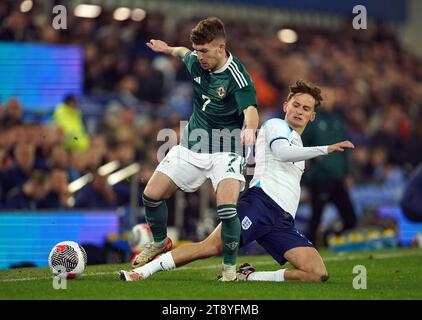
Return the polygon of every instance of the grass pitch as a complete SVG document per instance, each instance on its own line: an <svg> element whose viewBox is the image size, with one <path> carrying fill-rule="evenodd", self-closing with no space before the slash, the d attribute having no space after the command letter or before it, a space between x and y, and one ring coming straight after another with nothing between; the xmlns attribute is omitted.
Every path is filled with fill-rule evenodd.
<svg viewBox="0 0 422 320"><path fill-rule="evenodd" d="M0 271L0 299L114 299L179 300L214 299L222 300L311 299L422 299L422 249L399 249L393 250L339 254L321 251L330 277L327 283L310 283L288 282L279 283L255 282L222 283L215 280L220 273L220 257L195 262L178 270L158 273L143 281L133 282L123 282L118 280L118 270L130 268L129 264L123 264L88 266L83 275L76 279L67 281L67 290L54 290L53 285L53 278L48 268L25 268ZM252 263L259 270L276 270L280 268L269 256L241 256L238 260L239 264L246 262ZM353 288L353 279L358 274L352 274L355 265L364 265L367 271L367 288L358 290Z"/></svg>

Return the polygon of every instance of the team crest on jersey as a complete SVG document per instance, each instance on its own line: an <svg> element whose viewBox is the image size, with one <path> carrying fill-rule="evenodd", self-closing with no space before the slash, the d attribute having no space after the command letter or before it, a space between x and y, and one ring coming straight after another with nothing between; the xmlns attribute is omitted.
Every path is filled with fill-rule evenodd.
<svg viewBox="0 0 422 320"><path fill-rule="evenodd" d="M222 100L224 98L226 94L225 90L223 86L221 86L217 89L217 93Z"/></svg>
<svg viewBox="0 0 422 320"><path fill-rule="evenodd" d="M252 221L246 216L245 216L241 223L242 229L244 230L248 230L252 224Z"/></svg>

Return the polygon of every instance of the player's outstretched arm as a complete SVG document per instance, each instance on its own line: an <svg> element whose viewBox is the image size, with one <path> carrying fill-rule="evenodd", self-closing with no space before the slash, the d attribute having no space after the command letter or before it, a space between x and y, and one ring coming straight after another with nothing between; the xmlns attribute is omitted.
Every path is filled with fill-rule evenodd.
<svg viewBox="0 0 422 320"><path fill-rule="evenodd" d="M289 140L282 138L276 140L271 143L271 149L276 156L283 162L292 162L303 161L317 157L322 155L326 155L333 152L341 152L348 148L354 149L354 145L349 141L344 141L331 145L327 146L305 147L290 145Z"/></svg>
<svg viewBox="0 0 422 320"><path fill-rule="evenodd" d="M190 50L184 47L175 47L167 46L169 45L165 42L161 40L151 39L150 41L146 43L147 46L155 52L158 52L167 54L182 58L185 56L185 54Z"/></svg>
<svg viewBox="0 0 422 320"><path fill-rule="evenodd" d="M335 144L329 145L327 151L329 152L327 153L338 152L342 152L346 149L348 148L353 149L354 147L354 146L350 141L346 140L344 141L342 141Z"/></svg>

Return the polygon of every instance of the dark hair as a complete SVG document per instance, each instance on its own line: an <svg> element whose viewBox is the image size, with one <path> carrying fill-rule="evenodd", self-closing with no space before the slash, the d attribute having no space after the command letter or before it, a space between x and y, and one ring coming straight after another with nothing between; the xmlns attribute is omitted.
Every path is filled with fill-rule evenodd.
<svg viewBox="0 0 422 320"><path fill-rule="evenodd" d="M224 24L219 18L214 17L210 17L200 21L192 30L190 35L190 39L192 43L197 45L201 45L212 42L215 39L220 38L226 40L226 34Z"/></svg>
<svg viewBox="0 0 422 320"><path fill-rule="evenodd" d="M315 100L315 109L320 106L323 99L321 95L321 88L313 83L307 82L303 80L299 80L297 81L296 81L295 85L289 86L289 92L287 97L287 101L289 101L292 97L298 93L305 93L311 95Z"/></svg>
<svg viewBox="0 0 422 320"><path fill-rule="evenodd" d="M28 181L42 185L43 185L49 181L50 177L49 173L45 171L41 170L36 170L32 172Z"/></svg>
<svg viewBox="0 0 422 320"><path fill-rule="evenodd" d="M64 103L69 104L69 103L73 103L73 104L77 103L77 100L75 96L71 94L67 94L64 98Z"/></svg>

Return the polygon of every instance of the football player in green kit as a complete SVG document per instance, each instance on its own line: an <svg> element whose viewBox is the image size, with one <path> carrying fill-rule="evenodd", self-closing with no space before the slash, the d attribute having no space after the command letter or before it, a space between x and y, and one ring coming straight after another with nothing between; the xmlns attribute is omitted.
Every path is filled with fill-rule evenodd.
<svg viewBox="0 0 422 320"><path fill-rule="evenodd" d="M146 245L133 261L133 267L143 266L158 255L170 250L172 245L171 241L167 236L167 223L168 211L165 201L179 189L188 192L195 192L209 177L216 193L217 211L222 224L221 233L223 245L222 281L234 281L236 277L236 261L240 237L240 223L236 209L239 193L244 189L245 181L243 170L245 163L244 148L254 145L259 121L255 87L245 67L226 48L226 35L223 22L217 18L208 18L199 22L191 32L190 37L194 51L181 47L172 47L160 40L150 40L146 45L154 51L182 58L191 75L193 86L193 113L182 135L180 144L172 148L156 169L146 187L142 196L146 211L146 219L155 240ZM139 276L136 272L133 277Z"/></svg>

